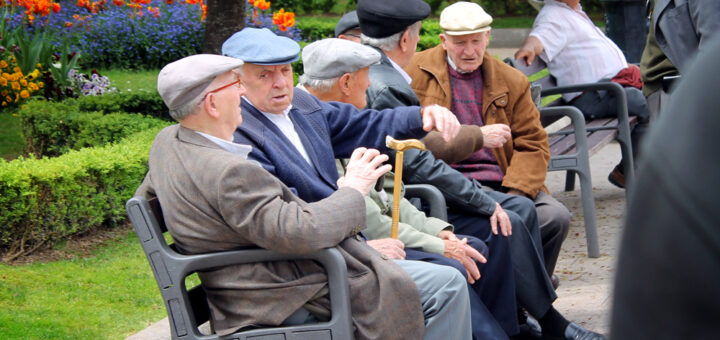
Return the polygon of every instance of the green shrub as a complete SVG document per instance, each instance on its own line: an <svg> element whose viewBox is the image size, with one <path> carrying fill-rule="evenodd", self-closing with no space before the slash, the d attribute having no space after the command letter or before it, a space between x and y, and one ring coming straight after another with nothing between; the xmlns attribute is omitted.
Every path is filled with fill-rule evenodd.
<svg viewBox="0 0 720 340"><path fill-rule="evenodd" d="M339 18L337 17L309 17L297 19L296 27L300 29L302 40L310 42L327 38L334 37L334 30Z"/></svg>
<svg viewBox="0 0 720 340"><path fill-rule="evenodd" d="M27 151L38 157L45 156L58 156L72 149L77 150L84 147L102 146L108 143L119 140L131 134L151 128L167 125L163 120L135 114L119 113L105 113L100 111L84 112L79 100L68 100L58 103L36 101L28 103L20 112ZM117 107L109 104L108 108L114 109ZM94 108L101 108L97 104Z"/></svg>
<svg viewBox="0 0 720 340"><path fill-rule="evenodd" d="M149 92L143 91L137 91L135 92L124 92L107 94L100 96L84 96L77 99L80 111L101 111L106 113L113 112L142 113L170 121L172 120L162 99L156 91Z"/></svg>
<svg viewBox="0 0 720 340"><path fill-rule="evenodd" d="M95 228L115 226L126 217L124 202L131 197L146 173L149 148L160 126L128 136L118 143L101 147L74 150L55 158L21 158L8 162L0 160L0 252L10 256L20 254L40 246L51 244L69 235L83 233Z"/></svg>

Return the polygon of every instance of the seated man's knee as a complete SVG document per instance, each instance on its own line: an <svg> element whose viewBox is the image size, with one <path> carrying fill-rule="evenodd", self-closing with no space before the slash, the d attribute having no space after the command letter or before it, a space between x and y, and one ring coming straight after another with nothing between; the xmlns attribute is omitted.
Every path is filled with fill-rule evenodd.
<svg viewBox="0 0 720 340"><path fill-rule="evenodd" d="M465 237L467 237L468 241L468 245L469 245L483 255L483 256L487 257L489 252L489 250L487 244L478 238L473 236L459 235L456 236L461 239Z"/></svg>
<svg viewBox="0 0 720 340"><path fill-rule="evenodd" d="M632 116L632 115L637 116L640 121L644 122L649 120L650 113L648 105L647 100L643 94L639 89L632 87L624 87L627 99L628 110L628 114Z"/></svg>

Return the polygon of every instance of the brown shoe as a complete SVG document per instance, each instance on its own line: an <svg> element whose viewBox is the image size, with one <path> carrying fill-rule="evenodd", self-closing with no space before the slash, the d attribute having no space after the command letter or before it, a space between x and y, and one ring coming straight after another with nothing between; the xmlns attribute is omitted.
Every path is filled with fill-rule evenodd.
<svg viewBox="0 0 720 340"><path fill-rule="evenodd" d="M620 188L625 188L625 180L621 165L617 165L611 172L608 176L608 178L609 182L616 186Z"/></svg>

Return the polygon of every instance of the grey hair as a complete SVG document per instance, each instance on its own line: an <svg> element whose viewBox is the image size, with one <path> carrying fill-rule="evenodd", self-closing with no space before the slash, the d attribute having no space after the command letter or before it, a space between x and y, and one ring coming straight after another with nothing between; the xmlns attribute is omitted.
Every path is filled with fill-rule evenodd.
<svg viewBox="0 0 720 340"><path fill-rule="evenodd" d="M198 96L198 97L192 100L188 103L177 109L173 110L169 110L170 116L177 121L181 121L195 112L196 112L198 105L202 102L203 97Z"/></svg>
<svg viewBox="0 0 720 340"><path fill-rule="evenodd" d="M408 27L407 29L392 35L388 37L380 38L375 38L369 37L364 34L361 34L361 43L367 45L372 46L380 49L385 52L389 52L394 50L399 47L399 43L401 38L405 31L409 30L411 34L415 37L419 36L420 29L421 25L421 21L417 21Z"/></svg>
<svg viewBox="0 0 720 340"><path fill-rule="evenodd" d="M340 77L333 78L329 79L315 79L311 78L304 74L299 77L299 83L306 87L312 88L314 90L320 93L325 93L329 91L340 78Z"/></svg>

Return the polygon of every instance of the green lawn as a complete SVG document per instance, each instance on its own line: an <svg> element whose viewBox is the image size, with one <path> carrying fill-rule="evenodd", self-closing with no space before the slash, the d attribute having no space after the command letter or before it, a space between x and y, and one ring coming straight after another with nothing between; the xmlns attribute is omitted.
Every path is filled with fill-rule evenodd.
<svg viewBox="0 0 720 340"><path fill-rule="evenodd" d="M0 265L0 299L3 307L0 311L0 333L3 339L122 339L165 317L166 313L154 278L134 231L128 229L119 239L108 241L90 256L69 260L13 266Z"/></svg>
<svg viewBox="0 0 720 340"><path fill-rule="evenodd" d="M149 92L157 91L157 76L160 70L146 70L142 71L136 70L128 71L130 70L99 70L100 74L109 78L112 87L116 87L120 91L151 91Z"/></svg>

